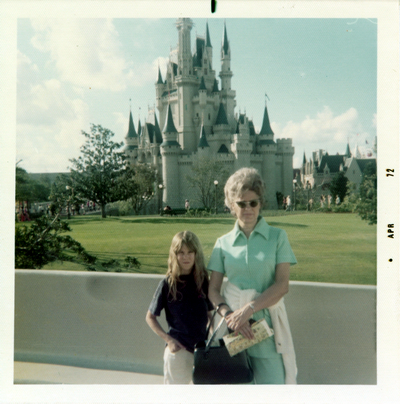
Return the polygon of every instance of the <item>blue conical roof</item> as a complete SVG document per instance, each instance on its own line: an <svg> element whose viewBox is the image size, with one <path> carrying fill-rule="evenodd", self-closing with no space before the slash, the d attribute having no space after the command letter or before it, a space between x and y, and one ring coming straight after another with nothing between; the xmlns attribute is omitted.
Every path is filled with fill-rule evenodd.
<svg viewBox="0 0 400 404"><path fill-rule="evenodd" d="M157 84L163 84L163 82L161 72L159 67L158 70L158 79Z"/></svg>
<svg viewBox="0 0 400 404"><path fill-rule="evenodd" d="M217 117L215 124L218 125L226 124L227 125L229 124L227 118L224 107L222 103L220 103L219 109Z"/></svg>
<svg viewBox="0 0 400 404"><path fill-rule="evenodd" d="M227 54L229 50L229 45L227 35L226 24L224 21L224 25L223 42L222 47L225 55L226 54Z"/></svg>
<svg viewBox="0 0 400 404"><path fill-rule="evenodd" d="M260 132L259 135L273 135L274 133L271 128L268 113L266 105L265 107L263 121L262 127Z"/></svg>
<svg viewBox="0 0 400 404"><path fill-rule="evenodd" d="M202 76L201 79L199 90L207 90L205 85L204 76Z"/></svg>
<svg viewBox="0 0 400 404"><path fill-rule="evenodd" d="M177 130L174 124L172 116L172 113L171 108L169 103L168 106L167 118L163 131L165 133L177 133Z"/></svg>
<svg viewBox="0 0 400 404"><path fill-rule="evenodd" d="M218 86L218 82L215 78L214 81L214 83L212 92L215 93L215 92L219 92Z"/></svg>
<svg viewBox="0 0 400 404"><path fill-rule="evenodd" d="M127 138L136 138L138 137L138 133L137 135L134 125L131 111L130 110L129 121L129 126L128 131L126 137Z"/></svg>
<svg viewBox="0 0 400 404"><path fill-rule="evenodd" d="M206 138L205 130L203 124L202 124L201 128L199 144L198 143L198 148L202 148L209 147L209 145Z"/></svg>
<svg viewBox="0 0 400 404"><path fill-rule="evenodd" d="M206 24L206 47L212 47L210 37L208 25L208 21Z"/></svg>

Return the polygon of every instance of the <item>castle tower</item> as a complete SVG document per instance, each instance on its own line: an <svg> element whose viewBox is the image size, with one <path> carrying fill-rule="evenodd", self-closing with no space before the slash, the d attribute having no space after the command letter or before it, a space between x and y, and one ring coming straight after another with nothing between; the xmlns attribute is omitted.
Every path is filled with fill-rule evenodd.
<svg viewBox="0 0 400 404"><path fill-rule="evenodd" d="M168 104L167 113L167 117L163 131L163 142L160 147L162 159L162 168L164 189L163 192L163 203L170 206L173 208L179 206L179 199L180 183L178 163L178 157L181 152L180 144L177 142L178 132L176 128L172 117L171 106Z"/></svg>
<svg viewBox="0 0 400 404"><path fill-rule="evenodd" d="M234 109L236 105L236 99L235 101L236 92L231 89L231 81L233 74L230 67L231 59L231 51L230 46L227 35L226 24L224 24L223 38L221 48L221 70L219 75L221 79L221 83L220 100L224 104L229 124L232 130L234 130L236 126L234 118Z"/></svg>
<svg viewBox="0 0 400 404"><path fill-rule="evenodd" d="M200 157L209 155L209 151L210 147L207 141L204 125L202 124L201 126L200 137L198 145L198 156Z"/></svg>
<svg viewBox="0 0 400 404"><path fill-rule="evenodd" d="M179 142L185 153L189 154L196 151L197 143L193 119L194 111L192 100L198 89L198 82L197 78L194 74L193 65L193 61L191 53L191 45L190 34L193 24L191 19L187 18L179 18L176 23L179 34L178 47L178 61L177 74L175 77L175 81L177 88L177 103L174 115L177 123L179 135Z"/></svg>
<svg viewBox="0 0 400 404"><path fill-rule="evenodd" d="M249 125L247 116L244 114L239 117L238 127L238 131L233 138L233 142L231 145L231 149L234 154L236 158L235 163L235 171L241 168L250 166L250 155L252 151L252 145L249 138L250 131L249 130Z"/></svg>
<svg viewBox="0 0 400 404"><path fill-rule="evenodd" d="M157 110L158 108L160 114L162 113L164 106L162 102L162 94L163 96L165 86L163 82L161 72L159 67L158 70L158 79L155 85L156 87L156 102Z"/></svg>
<svg viewBox="0 0 400 404"><path fill-rule="evenodd" d="M262 127L258 136L257 151L263 156L262 165L262 176L266 185L266 197L269 209L273 209L277 208L276 192L278 184L277 183L276 172L277 174L276 158L277 146L274 140L274 134L271 128L268 114L267 105L265 105Z"/></svg>
<svg viewBox="0 0 400 404"><path fill-rule="evenodd" d="M131 111L130 110L129 118L129 122L128 131L126 135L125 140L126 145L124 149L124 152L128 158L130 162L133 162L137 156L137 151L139 142L138 135L136 132L133 120Z"/></svg>
<svg viewBox="0 0 400 404"><path fill-rule="evenodd" d="M206 24L206 41L205 48L206 52L207 52L210 69L212 69L212 48L209 31L208 25L208 21Z"/></svg>

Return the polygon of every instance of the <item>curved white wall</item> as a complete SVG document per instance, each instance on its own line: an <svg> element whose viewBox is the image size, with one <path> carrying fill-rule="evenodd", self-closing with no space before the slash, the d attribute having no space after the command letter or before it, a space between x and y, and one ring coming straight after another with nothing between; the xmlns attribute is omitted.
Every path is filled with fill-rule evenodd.
<svg viewBox="0 0 400 404"><path fill-rule="evenodd" d="M101 369L120 370L162 375L163 341L152 332L145 322L145 314L157 285L163 276L154 275L102 273L88 272L17 270L15 285L15 361L51 363ZM299 371L298 384L376 384L376 287L299 282L291 282L289 294L285 298L286 305L295 345ZM166 328L166 323L162 318L161 323Z"/></svg>

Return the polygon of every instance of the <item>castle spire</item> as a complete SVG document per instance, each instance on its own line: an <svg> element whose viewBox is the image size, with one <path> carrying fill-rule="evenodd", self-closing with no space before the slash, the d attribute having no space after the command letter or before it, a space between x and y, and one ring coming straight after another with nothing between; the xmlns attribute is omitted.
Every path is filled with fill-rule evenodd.
<svg viewBox="0 0 400 404"><path fill-rule="evenodd" d="M173 121L171 107L169 103L168 106L167 118L163 131L165 133L178 133Z"/></svg>
<svg viewBox="0 0 400 404"><path fill-rule="evenodd" d="M200 134L200 138L198 146L198 148L201 148L210 147L207 141L204 126L202 122Z"/></svg>
<svg viewBox="0 0 400 404"><path fill-rule="evenodd" d="M259 135L273 135L274 133L271 128L268 114L267 107L266 105L265 107L263 121L262 127L260 131Z"/></svg>
<svg viewBox="0 0 400 404"><path fill-rule="evenodd" d="M210 37L209 31L208 22L206 22L206 45L204 46L208 47L212 47Z"/></svg>
<svg viewBox="0 0 400 404"><path fill-rule="evenodd" d="M137 138L138 136L138 135L135 129L134 123L133 122L132 113L130 110L129 119L129 124L128 131L126 137L127 138Z"/></svg>
<svg viewBox="0 0 400 404"><path fill-rule="evenodd" d="M159 65L158 68L158 79L156 84L163 84L162 76L161 73Z"/></svg>
<svg viewBox="0 0 400 404"><path fill-rule="evenodd" d="M217 117L215 124L217 125L221 125L223 124L227 125L229 124L227 118L224 107L222 103L220 103L220 104Z"/></svg>
<svg viewBox="0 0 400 404"><path fill-rule="evenodd" d="M226 56L228 54L230 49L229 44L226 27L226 21L224 21L224 28L223 37L222 50Z"/></svg>

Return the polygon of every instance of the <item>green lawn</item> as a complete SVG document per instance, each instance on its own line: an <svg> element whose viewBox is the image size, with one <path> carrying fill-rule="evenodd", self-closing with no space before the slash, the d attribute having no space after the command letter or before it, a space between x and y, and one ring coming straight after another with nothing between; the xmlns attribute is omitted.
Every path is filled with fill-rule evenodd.
<svg viewBox="0 0 400 404"><path fill-rule="evenodd" d="M291 244L298 261L297 265L291 267L291 280L376 285L376 226L371 226L354 214L304 213L267 212L263 215L269 224L286 230ZM233 229L234 218L228 215L200 218L146 216L102 218L88 215L79 217L74 217L70 220L71 236L78 241L91 253L102 259L118 259L122 261L128 255L137 257L142 265L136 272L165 274L166 270L167 260L170 243L174 234L183 230L191 230L198 235L202 242L207 262L217 237ZM43 269L57 269L82 270L83 268L76 264L55 262Z"/></svg>

